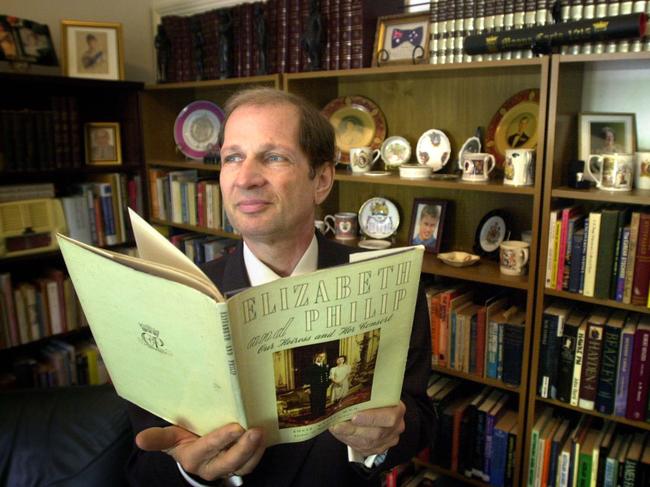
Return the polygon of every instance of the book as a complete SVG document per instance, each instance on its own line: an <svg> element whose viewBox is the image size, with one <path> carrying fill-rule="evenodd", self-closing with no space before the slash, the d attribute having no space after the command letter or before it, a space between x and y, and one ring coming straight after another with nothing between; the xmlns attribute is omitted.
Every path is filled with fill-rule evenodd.
<svg viewBox="0 0 650 487"><path fill-rule="evenodd" d="M584 350L584 356L580 380L579 407L590 410L594 410L597 391L598 379L600 371L601 359L603 345L604 327L610 313L608 309L604 308L600 308L590 314L587 320L587 326Z"/></svg>
<svg viewBox="0 0 650 487"><path fill-rule="evenodd" d="M525 325L524 326L525 312L523 311L516 315L503 324L503 339L502 370L501 379L504 383L516 386L520 386L522 371L522 361L524 345Z"/></svg>
<svg viewBox="0 0 650 487"><path fill-rule="evenodd" d="M458 471L468 477L472 476L474 461L474 452L477 447L476 438L476 433L478 422L478 409L481 405L494 390L486 385L479 393L475 395L472 401L465 410L463 421L463 433L461 433L461 443L460 450L461 454L459 461Z"/></svg>
<svg viewBox="0 0 650 487"><path fill-rule="evenodd" d="M621 334L617 366L617 372L615 402L614 411L615 415L624 417L626 413L629 388L630 369L632 361L632 356L634 345L634 340L636 329L639 319L639 315L635 313L631 313L627 318Z"/></svg>
<svg viewBox="0 0 650 487"><path fill-rule="evenodd" d="M562 422L562 418L554 417L549 420L541 432L538 441L538 446L537 463L535 473L535 486L547 485L550 467L550 455L552 444L552 439Z"/></svg>
<svg viewBox="0 0 650 487"><path fill-rule="evenodd" d="M636 432L634 434L627 453L623 467L623 487L635 487L640 484L637 483L637 478L640 478L641 457L647 436L647 432Z"/></svg>
<svg viewBox="0 0 650 487"><path fill-rule="evenodd" d="M591 211L588 217L588 231L585 268L584 275L584 285L582 295L589 297L593 297L594 295L598 261L598 249L601 223L602 213L597 211Z"/></svg>
<svg viewBox="0 0 650 487"><path fill-rule="evenodd" d="M561 210L556 209L549 212L549 229L548 242L546 266L545 283L545 288L554 288L557 277L557 266L554 267L554 262L557 263L557 256L555 252L556 248L555 241L556 243L556 233L558 218L560 219L560 230L561 228ZM557 238L559 242L559 234Z"/></svg>
<svg viewBox="0 0 650 487"><path fill-rule="evenodd" d="M570 250L572 234L570 227L574 227L576 220L584 218L583 214L584 210L581 206L569 206L561 210L561 221L558 257L556 282L555 283L555 289L560 290L564 289L565 275L565 267L567 259L567 250L570 256Z"/></svg>
<svg viewBox="0 0 650 487"><path fill-rule="evenodd" d="M535 412L535 418L531 432L530 443L529 463L528 468L527 483L528 487L533 487L535 483L538 458L540 454L538 441L541 434L546 425L551 419L553 411L552 407L545 407Z"/></svg>
<svg viewBox="0 0 650 487"><path fill-rule="evenodd" d="M477 410L477 418L475 434L474 452L473 459L472 477L476 477L484 481L488 473L484 471L485 465L485 456L486 452L485 448L488 431L488 419L489 413L496 404L501 401L506 394L498 390L493 390L489 395L479 406Z"/></svg>
<svg viewBox="0 0 650 487"><path fill-rule="evenodd" d="M641 212L635 211L631 213L630 227L630 231L628 255L626 266L624 286L623 297L623 303L630 304L631 302L636 256L637 242L638 244L639 227Z"/></svg>
<svg viewBox="0 0 650 487"><path fill-rule="evenodd" d="M595 272L596 274L593 296L600 299L608 299L610 294L610 288L613 270L616 262L615 257L615 250L617 242L619 219L624 211L611 208L604 208L601 213L601 217L599 237L597 249L598 253Z"/></svg>
<svg viewBox="0 0 650 487"><path fill-rule="evenodd" d="M591 481L592 471L594 467L593 462L593 452L599 433L600 432L594 429L589 429L580 445L578 460L577 475L577 487L590 487Z"/></svg>
<svg viewBox="0 0 650 487"><path fill-rule="evenodd" d="M202 272L175 247L133 211L129 212L140 258L126 256L89 246L64 236L57 236L68 270L102 356L118 394L159 417L201 435L233 421L245 428L264 424L267 445L302 441L318 434L332 423L351 418L356 410L392 405L399 401L420 274L423 247L414 247L353 257L351 263L277 281L244 290L227 299ZM362 360L372 379L356 393L353 404L320 421L295 427L295 413L310 402L305 398L296 410L287 403L294 390L288 387L285 366L301 353L307 353L306 345L324 346L327 342L352 348L348 354L359 353L360 343L372 344ZM302 388L301 376L295 375L296 387ZM348 315L344 326L338 318ZM364 285L363 297L358 286Z"/></svg>
<svg viewBox="0 0 650 487"><path fill-rule="evenodd" d="M505 472L507 456L508 440L509 433L517 424L517 412L508 409L498 421L494 428L494 434L492 448L492 457L491 468L489 473L490 477L490 485L497 487L505 485Z"/></svg>
<svg viewBox="0 0 650 487"><path fill-rule="evenodd" d="M613 421L607 421L601 431L601 436L598 442L598 449L594 451L594 461L597 465L592 475L592 481L594 485L600 482L601 486L604 481L607 457L615 440L617 427L617 423Z"/></svg>
<svg viewBox="0 0 650 487"><path fill-rule="evenodd" d="M639 421L644 421L646 416L646 410L648 398L648 390L650 386L650 316L642 315L638 323L634 336L634 344L631 361L630 370L629 388L627 401L626 418Z"/></svg>
<svg viewBox="0 0 650 487"><path fill-rule="evenodd" d="M510 399L510 398L507 394L502 396L500 400L489 410L486 419L484 454L483 481L490 482L491 479L490 474L492 466L493 456L494 428L499 419L507 412L506 406Z"/></svg>
<svg viewBox="0 0 650 487"><path fill-rule="evenodd" d="M562 447L569 435L571 422L567 419L563 419L554 434L551 442L550 461L547 485L552 486L558 485L558 481L559 463Z"/></svg>
<svg viewBox="0 0 650 487"><path fill-rule="evenodd" d="M629 222L630 212L628 208L618 210L616 225L616 229L613 241L614 249L614 253L611 264L611 268L609 290L609 299L615 300L616 298L618 282L623 250L624 230L628 229L628 240L626 246L629 244L629 225L625 224ZM624 281L622 277L621 290L623 289Z"/></svg>
<svg viewBox="0 0 650 487"><path fill-rule="evenodd" d="M564 323L571 310L571 304L563 301L559 301L553 303L543 311L542 322L541 341L539 353L538 376L538 393L540 397L557 399L557 377L559 362L559 356L562 343L562 338L564 334Z"/></svg>
<svg viewBox="0 0 650 487"><path fill-rule="evenodd" d="M628 225L623 228L620 242L619 255L619 259L617 264L616 283L614 298L616 301L623 302L624 297L625 277L629 255L630 231L630 225Z"/></svg>
<svg viewBox="0 0 650 487"><path fill-rule="evenodd" d="M596 411L605 414L611 414L614 410L618 356L620 345L621 332L625 323L626 312L617 309L609 318L605 325L603 339L602 357L600 371L598 378L598 383L595 407Z"/></svg>
<svg viewBox="0 0 650 487"><path fill-rule="evenodd" d="M587 319L584 319L578 328L576 338L576 344L574 358L573 376L572 380L570 400L569 404L573 406L578 406L579 402L583 363L584 357L586 336L588 325Z"/></svg>
<svg viewBox="0 0 650 487"><path fill-rule="evenodd" d="M634 266L634 274L632 282L631 303L632 305L646 306L648 301L648 295L650 280L650 213L641 213L640 216Z"/></svg>
<svg viewBox="0 0 650 487"><path fill-rule="evenodd" d="M565 323L562 338L562 342L559 357L557 380L557 399L566 403L570 403L571 397L572 386L578 330L581 323L586 319L586 312L580 308L573 309Z"/></svg>
<svg viewBox="0 0 650 487"><path fill-rule="evenodd" d="M584 218L582 220L582 227L574 232L572 240L568 288L569 291L575 293L580 293L581 264L581 260L583 251L583 244L585 239Z"/></svg>

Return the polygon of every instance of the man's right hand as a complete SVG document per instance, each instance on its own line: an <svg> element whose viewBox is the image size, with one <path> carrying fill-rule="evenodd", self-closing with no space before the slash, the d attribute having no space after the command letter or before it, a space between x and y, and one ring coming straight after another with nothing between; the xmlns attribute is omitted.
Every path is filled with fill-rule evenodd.
<svg viewBox="0 0 650 487"><path fill-rule="evenodd" d="M176 426L150 428L140 432L135 439L137 446L143 450L150 451L163 451L174 458L185 471L209 481L229 476L230 474L245 475L253 471L260 460L265 450L262 430L258 428L252 428L246 431L238 424L230 423L204 436L200 437L186 430Z"/></svg>

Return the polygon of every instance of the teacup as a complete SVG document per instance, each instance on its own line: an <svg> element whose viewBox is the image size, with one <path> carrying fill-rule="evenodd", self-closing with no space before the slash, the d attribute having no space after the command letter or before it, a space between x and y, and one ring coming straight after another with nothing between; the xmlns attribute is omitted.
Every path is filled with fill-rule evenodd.
<svg viewBox="0 0 650 487"><path fill-rule="evenodd" d="M495 159L493 155L488 153L476 153L464 152L461 159L459 161L459 167L462 171L462 180L474 182L481 181L488 181L490 172L495 168Z"/></svg>
<svg viewBox="0 0 650 487"><path fill-rule="evenodd" d="M379 158L381 154L379 149L372 150L372 147L355 147L350 149L350 163L353 174L360 174L368 172L374 164Z"/></svg>
<svg viewBox="0 0 650 487"><path fill-rule="evenodd" d="M506 149L504 168L504 185L522 186L531 185L534 183L534 173L535 149Z"/></svg>
<svg viewBox="0 0 650 487"><path fill-rule="evenodd" d="M639 189L650 189L650 152L637 152L636 155L635 180L635 187Z"/></svg>
<svg viewBox="0 0 650 487"><path fill-rule="evenodd" d="M631 191L634 176L635 154L603 154L601 155L589 155L588 161L585 165L585 170L596 182L596 188L609 191ZM592 166L597 167L594 173Z"/></svg>
<svg viewBox="0 0 650 487"><path fill-rule="evenodd" d="M524 241L510 240L508 241L503 241L500 245L500 272L503 274L517 276L526 274L529 257L529 250L530 244Z"/></svg>
<svg viewBox="0 0 650 487"><path fill-rule="evenodd" d="M357 238L358 232L358 228L357 213L351 212L339 212L334 215L326 215L323 220L325 224L329 226L329 230L333 228L335 238L341 240L348 240Z"/></svg>
<svg viewBox="0 0 650 487"><path fill-rule="evenodd" d="M314 223L315 227L320 233L324 235L328 232L334 232L334 228L328 223L323 220L315 220Z"/></svg>

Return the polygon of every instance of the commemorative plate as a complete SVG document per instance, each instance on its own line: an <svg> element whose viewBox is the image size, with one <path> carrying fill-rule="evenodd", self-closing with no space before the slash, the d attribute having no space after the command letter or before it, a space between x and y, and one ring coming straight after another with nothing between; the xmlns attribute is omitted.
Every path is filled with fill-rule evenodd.
<svg viewBox="0 0 650 487"><path fill-rule="evenodd" d="M220 107L210 101L201 100L190 103L182 109L176 119L174 126L174 139L177 146L182 153L191 159L202 160L209 152L213 152L218 146L218 138L220 129L224 119L224 114Z"/></svg>
<svg viewBox="0 0 650 487"><path fill-rule="evenodd" d="M431 129L424 132L418 141L416 151L417 160L419 164L431 167L434 172L440 170L446 165L450 158L451 148L450 142L445 133L440 130L435 129Z"/></svg>
<svg viewBox="0 0 650 487"><path fill-rule="evenodd" d="M389 237L397 231L400 222L400 218L398 210L395 204L386 198L378 197L373 197L363 203L359 211L359 224L361 229L364 234L372 239L384 239Z"/></svg>
<svg viewBox="0 0 650 487"><path fill-rule="evenodd" d="M497 209L489 212L482 218L477 227L475 237L474 249L477 254L482 255L497 256L500 244L509 237L509 218L507 213L502 210Z"/></svg>
<svg viewBox="0 0 650 487"><path fill-rule="evenodd" d="M380 154L381 152L381 157L387 168L395 168L409 161L411 154L411 145L404 137L398 136L390 136L382 144Z"/></svg>

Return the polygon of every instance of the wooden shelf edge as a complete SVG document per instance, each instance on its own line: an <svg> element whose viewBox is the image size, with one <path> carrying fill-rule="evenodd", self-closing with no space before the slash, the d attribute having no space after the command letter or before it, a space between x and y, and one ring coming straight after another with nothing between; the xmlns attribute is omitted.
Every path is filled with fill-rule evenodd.
<svg viewBox="0 0 650 487"><path fill-rule="evenodd" d="M241 239L241 235L229 232L223 230L197 226L175 222L154 218L150 218L150 223L154 225L168 226L182 229L199 233L212 235L229 238L236 239Z"/></svg>
<svg viewBox="0 0 650 487"><path fill-rule="evenodd" d="M220 164L209 164L198 162L193 162L177 160L153 160L151 161L147 161L146 164L147 168L154 167L167 167L180 170L185 169L195 169L205 171L216 172L220 172Z"/></svg>
<svg viewBox="0 0 650 487"><path fill-rule="evenodd" d="M146 84L144 88L147 91L174 90L222 87L227 86L249 84L270 83L274 83L280 79L278 74L266 75L234 78L222 79L213 79L200 81L178 82L168 83Z"/></svg>
<svg viewBox="0 0 650 487"><path fill-rule="evenodd" d="M510 392L518 394L521 392L521 386L510 385L498 380L482 377L448 368L431 364L431 371L437 372L466 380L498 388Z"/></svg>
<svg viewBox="0 0 650 487"><path fill-rule="evenodd" d="M467 485L471 485L483 487L490 485L480 480L470 478L463 475L459 473L428 462L423 461L417 458L413 459L414 464L418 465L422 467L427 468L435 472L445 476L450 477L463 482Z"/></svg>
<svg viewBox="0 0 650 487"><path fill-rule="evenodd" d="M430 254L426 254L422 266L422 272L425 273L489 284L510 288L528 290L532 292L533 284L533 279L529 275L519 276L510 276L499 273L499 265L497 262L482 258L477 264L465 267L454 267L444 264L435 256Z"/></svg>
<svg viewBox="0 0 650 487"><path fill-rule="evenodd" d="M615 192L605 191L593 188L584 190L579 190L566 186L563 186L552 189L551 194L552 198L560 198L580 200L602 202L639 205L650 205L650 190L644 189L635 189L625 192Z"/></svg>
<svg viewBox="0 0 650 487"><path fill-rule="evenodd" d="M630 52L628 53L613 53L591 54L567 55L556 55L558 62L563 63L570 63L574 62L579 63L589 62L612 61L639 60L650 60L650 53L646 52Z"/></svg>
<svg viewBox="0 0 650 487"><path fill-rule="evenodd" d="M561 401L536 396L537 401L538 401L554 406L582 413L612 421L648 431L650 431L650 423L641 421L631 420L627 418L613 415L604 414L594 410L588 410L565 403Z"/></svg>
<svg viewBox="0 0 650 487"><path fill-rule="evenodd" d="M589 303L594 305L605 306L624 310L646 314L650 314L650 308L642 306L628 304L609 299L601 299L592 297L588 297L581 294L555 290L553 289L545 288L544 293L550 296Z"/></svg>
<svg viewBox="0 0 650 487"><path fill-rule="evenodd" d="M84 332L91 333L89 326L81 326L81 327L63 332L42 337L28 342L10 346L8 347L0 348L0 353L9 352L13 351L14 352L18 351L44 343L52 339L64 339L77 336L83 334Z"/></svg>

